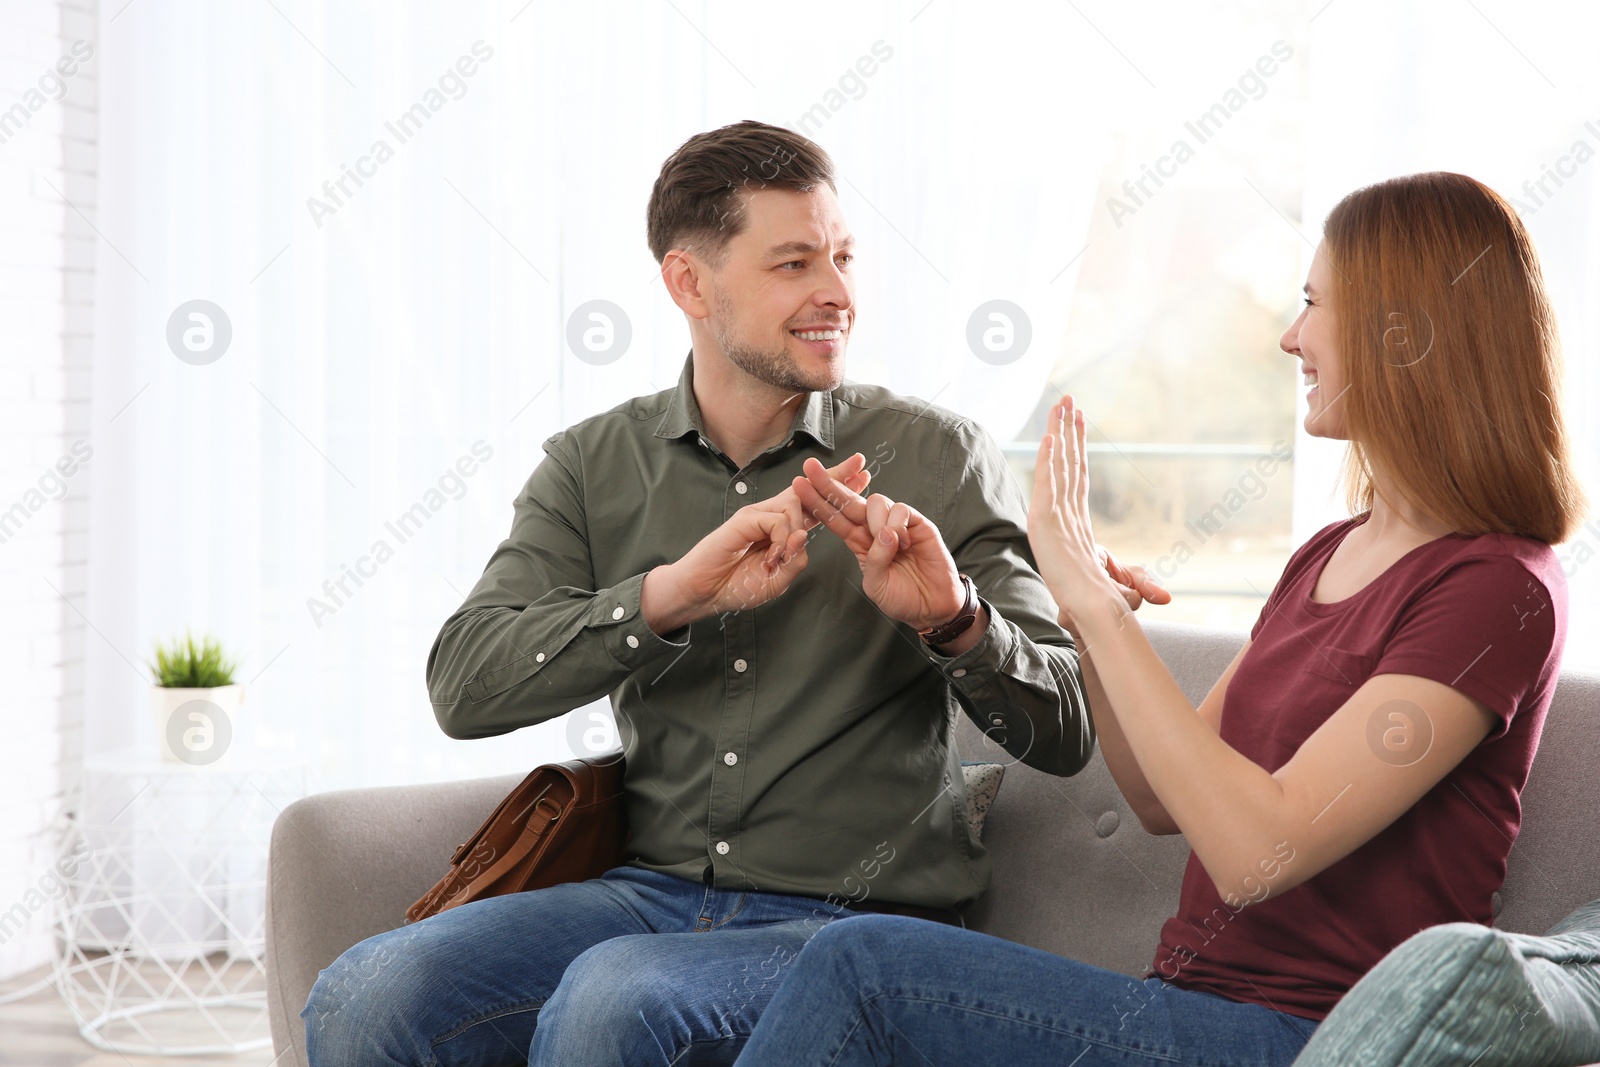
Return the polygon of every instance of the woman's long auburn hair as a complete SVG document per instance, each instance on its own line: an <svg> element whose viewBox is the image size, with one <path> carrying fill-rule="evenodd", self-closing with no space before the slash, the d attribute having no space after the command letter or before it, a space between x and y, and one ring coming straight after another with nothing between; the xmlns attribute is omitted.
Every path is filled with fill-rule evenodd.
<svg viewBox="0 0 1600 1067"><path fill-rule="evenodd" d="M1324 251L1330 260L1336 337L1347 386L1341 399L1349 444L1344 469L1345 492L1352 514L1371 511L1375 475L1418 508L1463 534L1507 533L1554 544L1568 540L1584 514L1585 498L1572 469L1559 400L1561 362L1558 335L1534 249L1519 217L1501 196L1470 177L1446 171L1399 177L1355 191L1336 204L1324 226Z"/></svg>

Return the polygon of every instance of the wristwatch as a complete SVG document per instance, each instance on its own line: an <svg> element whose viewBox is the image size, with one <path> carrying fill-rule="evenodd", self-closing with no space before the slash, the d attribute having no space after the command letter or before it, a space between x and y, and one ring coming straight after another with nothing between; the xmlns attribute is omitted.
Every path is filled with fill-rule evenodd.
<svg viewBox="0 0 1600 1067"><path fill-rule="evenodd" d="M974 584L969 576L960 573L959 577L965 592L963 603L955 618L941 626L917 631L921 639L929 647L947 644L961 635L973 625L977 617L979 604Z"/></svg>

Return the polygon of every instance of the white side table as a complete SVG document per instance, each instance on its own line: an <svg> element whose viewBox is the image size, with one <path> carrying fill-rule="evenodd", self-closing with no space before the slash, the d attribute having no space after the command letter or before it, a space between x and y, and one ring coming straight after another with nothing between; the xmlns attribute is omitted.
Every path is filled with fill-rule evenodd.
<svg viewBox="0 0 1600 1067"><path fill-rule="evenodd" d="M159 760L140 750L88 756L67 811L72 812L62 830L58 868L68 889L56 906L56 983L86 1041L106 1051L156 1055L215 1054L269 1047L264 963L266 860L272 826L281 809L307 792L308 765L299 755L234 750L215 763L201 766Z"/></svg>

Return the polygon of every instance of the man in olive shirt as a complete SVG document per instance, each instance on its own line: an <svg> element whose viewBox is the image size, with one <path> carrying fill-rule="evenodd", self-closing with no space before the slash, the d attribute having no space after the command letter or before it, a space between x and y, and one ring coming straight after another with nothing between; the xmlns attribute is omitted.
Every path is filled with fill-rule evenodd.
<svg viewBox="0 0 1600 1067"><path fill-rule="evenodd" d="M463 605L445 624L428 658L427 682L440 726L454 738L488 737L547 720L609 694L624 744L631 863L593 881L475 902L356 945L320 976L305 1011L312 1064L731 1064L792 958L822 923L863 907L946 918L985 891L991 866L968 827L954 726L963 711L1018 759L1049 774L1073 775L1090 759L1094 741L1075 650L1033 565L1023 528L1025 505L996 445L972 422L929 404L843 380L846 342L855 320L850 244L826 153L794 132L743 122L692 138L665 163L649 204L649 238L670 296L687 316L693 347L676 388L628 402L555 435L515 504L514 526Z"/></svg>

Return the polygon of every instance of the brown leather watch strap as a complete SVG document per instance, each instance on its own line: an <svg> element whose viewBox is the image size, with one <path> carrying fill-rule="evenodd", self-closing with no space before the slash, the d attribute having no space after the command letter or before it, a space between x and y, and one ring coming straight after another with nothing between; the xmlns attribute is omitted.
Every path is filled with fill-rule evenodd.
<svg viewBox="0 0 1600 1067"><path fill-rule="evenodd" d="M964 601L955 618L942 626L918 631L921 639L927 646L939 646L953 641L971 627L977 618L978 608L978 599L974 584L968 575L959 575L965 591Z"/></svg>

